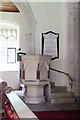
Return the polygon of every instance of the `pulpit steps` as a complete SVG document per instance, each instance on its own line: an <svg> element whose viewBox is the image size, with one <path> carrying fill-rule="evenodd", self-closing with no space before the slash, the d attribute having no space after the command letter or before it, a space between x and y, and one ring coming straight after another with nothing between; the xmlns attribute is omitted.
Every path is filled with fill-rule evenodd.
<svg viewBox="0 0 80 120"><path fill-rule="evenodd" d="M67 87L65 86L56 86L52 88L51 91L51 103L55 104L62 103L75 103L75 99L72 94L72 93L67 91Z"/></svg>
<svg viewBox="0 0 80 120"><path fill-rule="evenodd" d="M68 98L66 97L72 97L71 92L61 92L57 93L52 93L51 96L53 98L61 98L59 97L63 98L62 97Z"/></svg>
<svg viewBox="0 0 80 120"><path fill-rule="evenodd" d="M60 93L64 91L65 92L67 92L67 87L65 86L55 86L51 88L51 93Z"/></svg>

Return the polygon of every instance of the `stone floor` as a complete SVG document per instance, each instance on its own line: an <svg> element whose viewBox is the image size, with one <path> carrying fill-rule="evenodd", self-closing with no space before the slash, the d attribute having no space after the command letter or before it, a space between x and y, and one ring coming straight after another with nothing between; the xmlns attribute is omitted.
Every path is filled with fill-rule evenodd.
<svg viewBox="0 0 80 120"><path fill-rule="evenodd" d="M57 104L52 104L49 102L45 102L47 103L37 104L27 104L28 107L33 111L45 111L58 110L80 110L80 103L76 102L75 103L71 103Z"/></svg>

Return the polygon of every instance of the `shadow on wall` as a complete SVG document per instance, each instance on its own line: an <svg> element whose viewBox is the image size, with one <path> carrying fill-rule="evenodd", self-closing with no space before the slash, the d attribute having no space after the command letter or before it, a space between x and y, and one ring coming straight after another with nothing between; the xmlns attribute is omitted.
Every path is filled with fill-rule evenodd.
<svg viewBox="0 0 80 120"><path fill-rule="evenodd" d="M0 78L7 82L8 86L10 86L14 89L18 89L19 87L19 82L20 84L19 79L19 71L0 71Z"/></svg>

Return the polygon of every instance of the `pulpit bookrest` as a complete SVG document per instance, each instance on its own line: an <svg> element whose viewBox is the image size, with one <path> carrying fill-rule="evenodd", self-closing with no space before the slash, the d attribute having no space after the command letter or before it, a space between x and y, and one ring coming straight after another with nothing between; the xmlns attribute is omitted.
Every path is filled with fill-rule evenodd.
<svg viewBox="0 0 80 120"><path fill-rule="evenodd" d="M10 90L10 86L8 90L8 87L5 91L5 104L7 101L7 104L8 102L11 108L11 111L12 109L14 116L13 114L14 117L12 118L17 118L17 120L24 120L24 118L31 120L30 119L38 120L38 119L34 114L27 106L17 95L11 88Z"/></svg>

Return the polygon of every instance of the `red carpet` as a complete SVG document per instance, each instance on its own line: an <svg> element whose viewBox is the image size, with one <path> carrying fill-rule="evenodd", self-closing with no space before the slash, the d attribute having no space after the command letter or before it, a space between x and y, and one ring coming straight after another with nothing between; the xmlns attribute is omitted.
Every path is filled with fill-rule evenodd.
<svg viewBox="0 0 80 120"><path fill-rule="evenodd" d="M80 110L59 110L57 111L33 111L35 115L40 119L38 120L80 120Z"/></svg>

